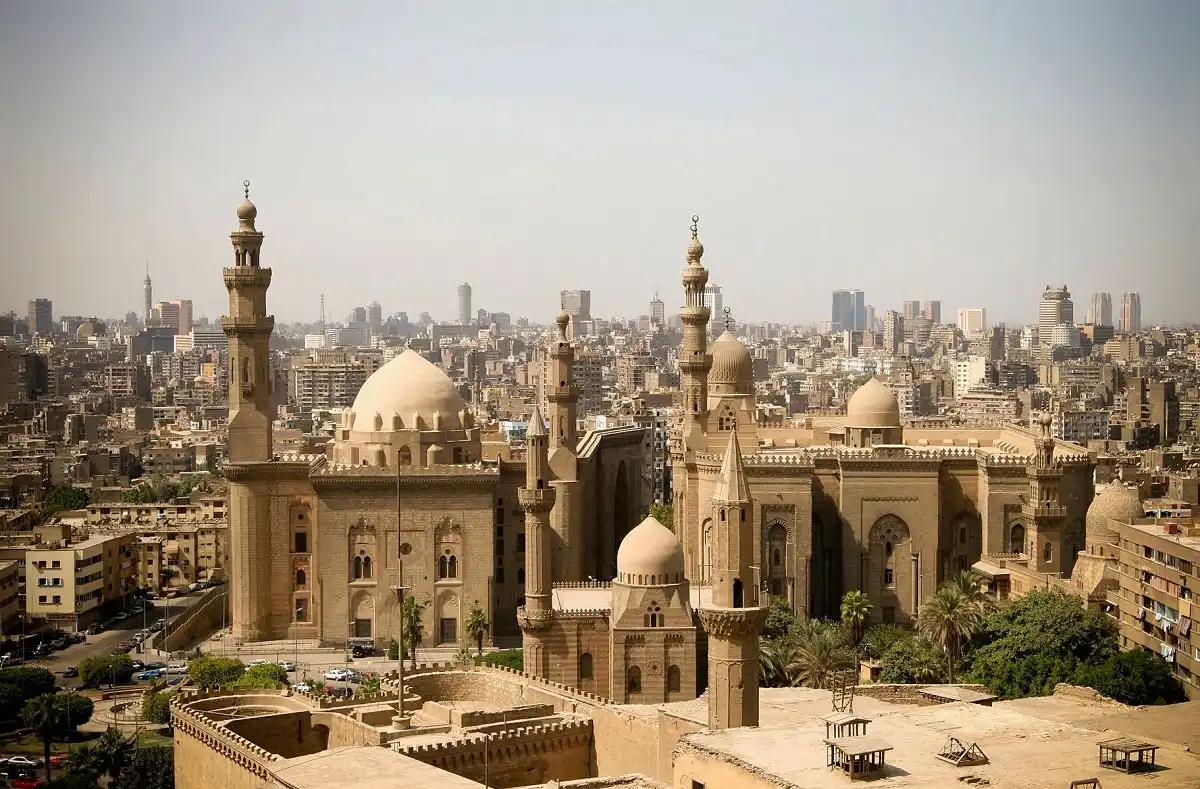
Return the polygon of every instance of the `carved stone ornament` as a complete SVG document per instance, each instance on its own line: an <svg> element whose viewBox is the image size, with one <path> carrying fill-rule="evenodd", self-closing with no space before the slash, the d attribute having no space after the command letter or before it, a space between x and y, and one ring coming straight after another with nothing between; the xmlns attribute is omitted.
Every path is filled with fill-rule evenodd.
<svg viewBox="0 0 1200 789"><path fill-rule="evenodd" d="M523 605L517 608L517 617L520 628L524 631L532 631L534 632L544 630L550 626L554 619L554 613L552 610L542 611L533 611L527 610Z"/></svg>
<svg viewBox="0 0 1200 789"><path fill-rule="evenodd" d="M764 625L767 614L767 608L700 608L699 615L704 629L711 637L726 638L741 638L759 635Z"/></svg>
<svg viewBox="0 0 1200 789"><path fill-rule="evenodd" d="M435 522L435 530L437 533L456 532L461 532L461 525L456 522L452 517L447 515L442 517Z"/></svg>
<svg viewBox="0 0 1200 789"><path fill-rule="evenodd" d="M357 521L352 524L349 530L351 534L374 534L376 531L376 526L372 523L368 523L365 519L360 517Z"/></svg>

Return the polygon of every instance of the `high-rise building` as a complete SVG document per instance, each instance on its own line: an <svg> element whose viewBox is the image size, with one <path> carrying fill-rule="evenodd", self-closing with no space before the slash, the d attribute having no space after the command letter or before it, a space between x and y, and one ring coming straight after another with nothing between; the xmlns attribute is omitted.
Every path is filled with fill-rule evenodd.
<svg viewBox="0 0 1200 789"><path fill-rule="evenodd" d="M1097 292L1092 295L1085 317L1085 323L1104 326L1112 326L1112 301L1111 294L1107 292Z"/></svg>
<svg viewBox="0 0 1200 789"><path fill-rule="evenodd" d="M986 326L986 310L983 308L964 308L958 310L958 315L957 322L959 330L966 334L971 334L983 331Z"/></svg>
<svg viewBox="0 0 1200 789"><path fill-rule="evenodd" d="M354 308L347 322L361 327L365 327L367 320L367 311L365 307L360 306Z"/></svg>
<svg viewBox="0 0 1200 789"><path fill-rule="evenodd" d="M143 283L143 311L142 318L145 326L150 326L152 319L153 300L152 297L153 293L152 284L147 261L146 266L146 272Z"/></svg>
<svg viewBox="0 0 1200 789"><path fill-rule="evenodd" d="M717 335L725 330L725 320L722 287L708 282L704 289L703 295L704 303L710 310L710 332Z"/></svg>
<svg viewBox="0 0 1200 789"><path fill-rule="evenodd" d="M832 292L831 330L835 332L848 330L862 331L867 329L867 318L864 292L860 290L853 290L839 289Z"/></svg>
<svg viewBox="0 0 1200 789"><path fill-rule="evenodd" d="M884 347L888 354L893 355L897 354L904 337L904 318L900 313L894 310L888 310L885 314L883 324L883 341Z"/></svg>
<svg viewBox="0 0 1200 789"><path fill-rule="evenodd" d="M176 325L178 334L186 334L190 332L193 324L193 301L186 299L181 299L171 302L177 306L178 314L178 319Z"/></svg>
<svg viewBox="0 0 1200 789"><path fill-rule="evenodd" d="M665 326L665 303L659 297L658 293L656 292L653 299L650 303L650 319L652 325Z"/></svg>
<svg viewBox="0 0 1200 789"><path fill-rule="evenodd" d="M923 317L920 301L910 300L903 301L902 315L907 320Z"/></svg>
<svg viewBox="0 0 1200 789"><path fill-rule="evenodd" d="M154 321L158 326L169 327L173 333L178 333L178 329L180 318L179 305L175 302L162 301L155 306L154 313Z"/></svg>
<svg viewBox="0 0 1200 789"><path fill-rule="evenodd" d="M1124 332L1133 333L1139 332L1142 326L1141 313L1141 303L1140 292L1127 292L1122 294L1120 305L1120 322L1119 329Z"/></svg>
<svg viewBox="0 0 1200 789"><path fill-rule="evenodd" d="M1042 295L1039 307L1039 318L1038 323L1040 343L1042 347L1050 347L1050 340L1054 327L1063 324L1070 324L1074 322L1073 306L1068 289L1065 285L1060 288L1055 288L1048 285Z"/></svg>
<svg viewBox="0 0 1200 789"><path fill-rule="evenodd" d="M52 300L39 298L28 301L28 329L30 334L47 335L52 334L54 326Z"/></svg>
<svg viewBox="0 0 1200 789"><path fill-rule="evenodd" d="M458 323L465 326L470 324L472 319L472 289L469 283L464 283L458 284L457 293L457 311Z"/></svg>
<svg viewBox="0 0 1200 789"><path fill-rule="evenodd" d="M872 332L876 330L876 322L875 307L872 305L866 305L864 313L863 326L863 331L870 331Z"/></svg>
<svg viewBox="0 0 1200 789"><path fill-rule="evenodd" d="M591 295L590 290L564 290L560 292L561 308L566 311L572 322L591 320Z"/></svg>
<svg viewBox="0 0 1200 789"><path fill-rule="evenodd" d="M923 316L931 321L933 325L941 325L941 301L925 301L922 312Z"/></svg>
<svg viewBox="0 0 1200 789"><path fill-rule="evenodd" d="M367 306L367 322L372 335L379 335L382 324L382 306L376 301L372 301Z"/></svg>

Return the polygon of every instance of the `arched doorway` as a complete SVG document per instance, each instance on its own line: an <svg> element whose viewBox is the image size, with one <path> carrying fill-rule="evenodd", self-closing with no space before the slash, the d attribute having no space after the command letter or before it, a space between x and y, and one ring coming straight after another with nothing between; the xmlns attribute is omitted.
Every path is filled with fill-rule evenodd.
<svg viewBox="0 0 1200 789"><path fill-rule="evenodd" d="M612 520L613 538L611 544L611 552L608 558L609 572L609 577L616 577L616 552L624 538L632 528L630 491L627 467L625 461L620 461L617 467L613 489L612 508Z"/></svg>
<svg viewBox="0 0 1200 789"><path fill-rule="evenodd" d="M1015 553L1026 553L1025 538L1025 527L1020 523L1015 523L1010 527L1008 552Z"/></svg>
<svg viewBox="0 0 1200 789"><path fill-rule="evenodd" d="M771 597L783 597L787 595L788 580L787 541L787 531L785 525L778 523L773 523L768 530L763 560L766 568L767 587Z"/></svg>
<svg viewBox="0 0 1200 789"><path fill-rule="evenodd" d="M872 527L868 536L868 549L862 582L863 589L874 604L873 614L885 623L907 621L908 617L915 614L920 601L919 580L912 574L920 568L914 568L910 548L910 532L904 520L892 513L879 518Z"/></svg>
<svg viewBox="0 0 1200 789"><path fill-rule="evenodd" d="M842 590L842 573L841 526L839 517L812 511L812 569L810 582L810 617L837 618L840 614L839 608Z"/></svg>

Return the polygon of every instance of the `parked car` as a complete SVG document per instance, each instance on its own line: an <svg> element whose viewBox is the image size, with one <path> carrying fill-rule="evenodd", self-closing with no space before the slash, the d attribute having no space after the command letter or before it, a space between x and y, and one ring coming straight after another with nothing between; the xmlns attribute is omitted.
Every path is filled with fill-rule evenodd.
<svg viewBox="0 0 1200 789"><path fill-rule="evenodd" d="M166 684L169 686L178 686L186 680L186 677L178 676L172 678L168 680Z"/></svg>
<svg viewBox="0 0 1200 789"><path fill-rule="evenodd" d="M62 675L65 678L75 678L79 676L79 671L77 667L73 666L68 666L63 670Z"/></svg>
<svg viewBox="0 0 1200 789"><path fill-rule="evenodd" d="M104 631L104 627L99 624L93 624L85 630L86 635L95 635L99 634Z"/></svg>
<svg viewBox="0 0 1200 789"><path fill-rule="evenodd" d="M136 680L149 680L158 679L164 676L166 672L161 669L147 669L135 675Z"/></svg>
<svg viewBox="0 0 1200 789"><path fill-rule="evenodd" d="M13 778L10 782L10 786L14 789L37 789L42 786L44 782L39 778L31 776Z"/></svg>
<svg viewBox="0 0 1200 789"><path fill-rule="evenodd" d="M310 683L306 681L292 685L292 689L299 692L311 693L313 691L313 687Z"/></svg>
<svg viewBox="0 0 1200 789"><path fill-rule="evenodd" d="M295 671L297 667L295 662L287 660L283 660L277 664L286 671L289 672Z"/></svg>
<svg viewBox="0 0 1200 789"><path fill-rule="evenodd" d="M141 661L137 660L133 660L131 664L134 672L139 672L144 670L148 667Z"/></svg>
<svg viewBox="0 0 1200 789"><path fill-rule="evenodd" d="M128 654L131 650L130 646L124 645L120 645L112 650L111 653L113 655L117 655Z"/></svg>
<svg viewBox="0 0 1200 789"><path fill-rule="evenodd" d="M348 669L342 668L334 668L327 671L324 675L324 680L337 681L348 681L353 675L355 673Z"/></svg>
<svg viewBox="0 0 1200 789"><path fill-rule="evenodd" d="M255 666L268 664L270 661L263 659L255 659L250 661L246 664L247 668L251 668Z"/></svg>
<svg viewBox="0 0 1200 789"><path fill-rule="evenodd" d="M169 663L165 670L167 674L186 674L188 671L188 667L187 663Z"/></svg>
<svg viewBox="0 0 1200 789"><path fill-rule="evenodd" d="M42 767L44 764L43 760L22 755L17 755L4 760L4 765L8 767L21 767L33 769Z"/></svg>
<svg viewBox="0 0 1200 789"><path fill-rule="evenodd" d="M69 754L61 753L52 755L49 761L52 768L60 768L65 767L69 760Z"/></svg>
<svg viewBox="0 0 1200 789"><path fill-rule="evenodd" d="M164 662L158 661L154 661L145 663L144 668L147 669L166 669L168 665Z"/></svg>

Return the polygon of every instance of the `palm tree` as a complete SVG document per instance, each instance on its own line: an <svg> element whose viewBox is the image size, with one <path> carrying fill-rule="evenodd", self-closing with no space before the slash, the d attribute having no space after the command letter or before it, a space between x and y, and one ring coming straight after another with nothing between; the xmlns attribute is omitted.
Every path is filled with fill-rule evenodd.
<svg viewBox="0 0 1200 789"><path fill-rule="evenodd" d="M422 627L421 616L427 604L427 602L419 601L414 597L408 595L404 600L404 605L402 617L403 621L403 634L405 642L405 646L409 651L412 669L416 670L416 651L422 639Z"/></svg>
<svg viewBox="0 0 1200 789"><path fill-rule="evenodd" d="M865 594L859 590L852 590L845 593L840 606L841 621L851 635L852 641L856 649L862 640L872 607L871 603Z"/></svg>
<svg viewBox="0 0 1200 789"><path fill-rule="evenodd" d="M477 647L478 655L482 657L482 650L483 640L487 632L489 625L485 614L481 608L476 604L470 611L466 620L465 626L468 633L475 642Z"/></svg>
<svg viewBox="0 0 1200 789"><path fill-rule="evenodd" d="M63 734L64 727L62 721L61 706L55 703L55 694L46 694L30 699L25 705L21 714L22 722L43 742L43 752L47 782L51 781L51 767L50 763L52 743L54 736Z"/></svg>
<svg viewBox="0 0 1200 789"><path fill-rule="evenodd" d="M780 639L770 639L760 638L759 661L759 669L760 685L768 687L779 687L789 685L788 665L792 662L795 649L790 639L785 637Z"/></svg>
<svg viewBox="0 0 1200 789"><path fill-rule="evenodd" d="M136 735L127 739L116 727L109 727L98 739L86 747L77 749L71 756L73 762L78 755L86 754L80 758L85 759L97 777L107 775L111 780L115 780L122 770L130 761L136 745Z"/></svg>
<svg viewBox="0 0 1200 789"><path fill-rule="evenodd" d="M818 626L805 627L796 637L791 660L787 666L787 672L793 686L827 689L831 687L834 675L841 671L852 669L854 665L854 655L839 627L818 622Z"/></svg>
<svg viewBox="0 0 1200 789"><path fill-rule="evenodd" d="M995 605L994 599L983 590L983 576L973 569L959 571L956 576L948 582L960 590L971 602L979 607L984 614L988 613Z"/></svg>
<svg viewBox="0 0 1200 789"><path fill-rule="evenodd" d="M918 629L936 646L943 650L947 656L948 681L954 683L954 664L964 646L980 627L983 616L982 608L959 588L955 583L945 583L937 591L919 610Z"/></svg>

